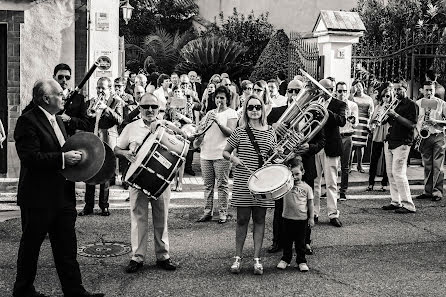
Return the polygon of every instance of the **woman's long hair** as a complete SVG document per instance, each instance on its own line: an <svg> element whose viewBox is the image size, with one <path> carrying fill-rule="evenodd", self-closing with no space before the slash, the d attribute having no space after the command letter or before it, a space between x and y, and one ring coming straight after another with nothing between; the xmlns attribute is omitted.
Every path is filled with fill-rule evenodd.
<svg viewBox="0 0 446 297"><path fill-rule="evenodd" d="M244 127L246 127L246 124L249 123L249 118L247 114L247 106L250 100L252 99L256 99L260 101L262 107L261 110L262 114L261 112L260 122L262 126L267 125L267 122L265 105L262 99L257 96L258 95L253 94L247 97L243 105L243 114L241 119L240 120L239 126Z"/></svg>

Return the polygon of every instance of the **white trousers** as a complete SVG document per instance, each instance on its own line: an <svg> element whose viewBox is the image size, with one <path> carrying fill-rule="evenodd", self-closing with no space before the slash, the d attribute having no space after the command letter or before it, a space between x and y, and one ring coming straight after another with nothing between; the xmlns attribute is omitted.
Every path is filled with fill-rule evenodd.
<svg viewBox="0 0 446 297"><path fill-rule="evenodd" d="M402 145L394 149L389 150L387 140L384 144L384 149L386 165L386 168L390 186L391 204L396 206L403 207L409 210L414 211L416 210L411 196L407 174L407 161L410 151L410 146L406 145Z"/></svg>
<svg viewBox="0 0 446 297"><path fill-rule="evenodd" d="M314 215L318 217L320 212L320 201L322 178L322 173L324 174L327 196L327 212L329 219L338 218L339 216L339 212L337 209L337 170L340 158L341 157L331 157L327 156L323 148L315 157L317 176L314 182Z"/></svg>
<svg viewBox="0 0 446 297"><path fill-rule="evenodd" d="M157 200L151 199L141 191L131 187L130 188L131 234L132 260L139 262L143 262L147 253L148 237L148 205L150 201L152 212L152 217L154 238L155 254L157 260L165 260L169 258L169 250L168 227L167 223L168 217L168 211L170 199L170 187L167 187L161 196Z"/></svg>

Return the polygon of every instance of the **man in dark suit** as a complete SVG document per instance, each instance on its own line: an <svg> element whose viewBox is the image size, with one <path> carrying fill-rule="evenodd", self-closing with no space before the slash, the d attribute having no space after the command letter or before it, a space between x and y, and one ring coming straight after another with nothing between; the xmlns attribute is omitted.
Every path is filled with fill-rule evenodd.
<svg viewBox="0 0 446 297"><path fill-rule="evenodd" d="M324 175L327 193L327 211L330 222L333 226L342 227L342 223L339 219L339 212L337 208L337 174L338 166L342 152L342 141L339 128L345 126L348 107L346 103L333 97L325 101L329 113L329 117L324 127L325 137L325 148L319 152L316 157L316 162L317 176L314 182L314 214L317 219L320 212L320 202L321 190L322 172ZM318 82L331 93L333 93L334 87L334 82L328 79L324 79Z"/></svg>
<svg viewBox="0 0 446 297"><path fill-rule="evenodd" d="M118 136L118 125L121 125L123 121L123 109L124 103L120 97L111 93L111 80L107 77L100 77L97 83L97 96L102 96L103 100L98 106L97 110L92 114L87 114L90 118L91 126L91 130L93 130L96 123L96 113L100 112L98 124L98 137L113 150L116 145ZM101 210L101 216L110 216L108 198L109 200L109 194L110 180L105 183L100 185L99 202L99 206ZM95 185L86 185L85 201L85 205L83 209L79 214L80 216L92 214L94 206ZM91 107L97 99L93 97L88 104Z"/></svg>
<svg viewBox="0 0 446 297"><path fill-rule="evenodd" d="M63 91L60 85L54 80L44 80L36 83L33 89L33 101L35 105L31 110L19 117L14 134L17 152L21 162L21 166L17 197L17 201L21 211L22 233L18 255L16 281L14 285L13 297L47 296L36 291L33 284L36 275L39 251L46 234L49 234L53 255L63 292L65 297L84 296L104 296L104 294L92 294L86 291L82 285L80 270L76 257L77 253L77 242L75 230L76 213L75 204L75 187L73 182L68 182L60 172L65 166L78 164L82 157L82 153L78 151L70 151L63 153L61 149L67 136L62 120L59 116L55 116L63 107L62 99Z"/></svg>
<svg viewBox="0 0 446 297"><path fill-rule="evenodd" d="M286 79L287 78L284 72L283 71L279 71L277 75L276 81L277 80L279 84L279 94L283 96L285 96L287 91L287 84L288 86Z"/></svg>
<svg viewBox="0 0 446 297"><path fill-rule="evenodd" d="M325 140L324 130L322 128L313 139L297 148L296 149L296 154L302 156L302 160L305 172L302 180L306 182L313 190L314 187L314 179L316 178L317 174L315 162L315 155L324 148ZM287 105L273 108L267 118L268 124L272 125L278 128L274 123L278 121L282 115L288 108L291 103L304 86L302 82L297 80L293 80L288 84L287 91L288 103ZM270 253L274 253L281 250L281 239L283 203L283 199L279 199L275 201L275 205L273 223L273 242L267 251ZM306 235L307 253L311 253L310 241L311 235L311 230L309 227Z"/></svg>

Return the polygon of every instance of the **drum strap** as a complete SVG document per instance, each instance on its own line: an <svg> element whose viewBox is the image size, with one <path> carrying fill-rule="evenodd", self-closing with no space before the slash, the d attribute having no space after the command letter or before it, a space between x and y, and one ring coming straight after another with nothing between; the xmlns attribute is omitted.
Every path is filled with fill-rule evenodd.
<svg viewBox="0 0 446 297"><path fill-rule="evenodd" d="M258 155L258 160L259 168L261 168L262 167L264 163L264 159L263 158L258 144L251 129L248 124L247 124L245 129L252 144ZM261 196L263 199L267 199L265 194L261 194Z"/></svg>

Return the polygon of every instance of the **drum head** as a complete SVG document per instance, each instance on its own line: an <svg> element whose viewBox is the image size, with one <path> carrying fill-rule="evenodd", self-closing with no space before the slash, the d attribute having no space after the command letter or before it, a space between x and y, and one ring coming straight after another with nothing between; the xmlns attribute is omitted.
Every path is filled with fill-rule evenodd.
<svg viewBox="0 0 446 297"><path fill-rule="evenodd" d="M256 175L249 178L248 185L250 190L255 193L266 193L275 190L281 186L285 184L290 177L291 173L287 166L279 164L275 164L273 165L269 165L259 169L253 174Z"/></svg>
<svg viewBox="0 0 446 297"><path fill-rule="evenodd" d="M160 132L160 127L146 139L146 140L138 149L135 162L131 163L128 169L124 180L128 182L130 178L135 172L143 162L145 158L149 153L155 140L157 139Z"/></svg>

